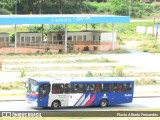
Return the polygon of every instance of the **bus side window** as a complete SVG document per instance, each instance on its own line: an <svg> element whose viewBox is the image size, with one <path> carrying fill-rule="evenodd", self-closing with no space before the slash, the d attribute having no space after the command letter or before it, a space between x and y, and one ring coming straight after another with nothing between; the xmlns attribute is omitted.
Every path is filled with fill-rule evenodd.
<svg viewBox="0 0 160 120"><path fill-rule="evenodd" d="M85 92L89 92L89 84L85 84Z"/></svg>
<svg viewBox="0 0 160 120"><path fill-rule="evenodd" d="M85 92L94 92L95 90L95 84L85 84Z"/></svg>
<svg viewBox="0 0 160 120"><path fill-rule="evenodd" d="M112 84L106 83L102 83L102 92L110 92L111 91L110 86Z"/></svg>
<svg viewBox="0 0 160 120"><path fill-rule="evenodd" d="M90 92L95 92L95 84L90 84Z"/></svg>
<svg viewBox="0 0 160 120"><path fill-rule="evenodd" d="M124 84L121 83L116 85L117 86L116 91L117 92L124 92Z"/></svg>
<svg viewBox="0 0 160 120"><path fill-rule="evenodd" d="M69 84L65 84L65 93L70 93L71 91L71 85Z"/></svg>
<svg viewBox="0 0 160 120"><path fill-rule="evenodd" d="M95 90L96 92L100 92L101 88L100 89L100 84L95 84Z"/></svg>
<svg viewBox="0 0 160 120"><path fill-rule="evenodd" d="M71 92L74 93L83 93L83 84L71 84Z"/></svg>
<svg viewBox="0 0 160 120"><path fill-rule="evenodd" d="M125 85L125 90L126 92L130 92L132 89L132 83L128 83L126 84Z"/></svg>
<svg viewBox="0 0 160 120"><path fill-rule="evenodd" d="M52 94L60 94L64 93L64 84L52 84Z"/></svg>

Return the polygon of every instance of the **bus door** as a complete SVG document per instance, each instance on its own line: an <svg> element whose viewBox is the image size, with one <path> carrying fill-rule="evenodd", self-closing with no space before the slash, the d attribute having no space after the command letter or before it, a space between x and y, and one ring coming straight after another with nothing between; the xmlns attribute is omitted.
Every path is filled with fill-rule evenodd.
<svg viewBox="0 0 160 120"><path fill-rule="evenodd" d="M50 83L43 83L45 84L41 84L39 88L39 96L38 103L38 107L47 107L48 105L49 98L50 88Z"/></svg>

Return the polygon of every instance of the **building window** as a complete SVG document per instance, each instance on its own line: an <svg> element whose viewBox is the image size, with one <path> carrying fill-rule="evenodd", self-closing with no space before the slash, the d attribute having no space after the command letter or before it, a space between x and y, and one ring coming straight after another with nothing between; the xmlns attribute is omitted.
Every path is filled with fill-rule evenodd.
<svg viewBox="0 0 160 120"><path fill-rule="evenodd" d="M76 36L73 36L73 40L77 41L76 40Z"/></svg>
<svg viewBox="0 0 160 120"><path fill-rule="evenodd" d="M54 36L52 37L54 42L55 41L57 40L57 36Z"/></svg>
<svg viewBox="0 0 160 120"><path fill-rule="evenodd" d="M40 42L41 40L41 36L36 36L36 42Z"/></svg>
<svg viewBox="0 0 160 120"><path fill-rule="evenodd" d="M26 36L25 39L26 42L30 42L30 36Z"/></svg>
<svg viewBox="0 0 160 120"><path fill-rule="evenodd" d="M37 42L35 40L35 36L32 36L32 40L30 41L35 42Z"/></svg>
<svg viewBox="0 0 160 120"><path fill-rule="evenodd" d="M6 42L9 42L9 37L6 37Z"/></svg>
<svg viewBox="0 0 160 120"><path fill-rule="evenodd" d="M77 40L82 40L82 36L78 35L80 36L77 36Z"/></svg>
<svg viewBox="0 0 160 120"><path fill-rule="evenodd" d="M72 40L72 36L68 36L67 39L68 40Z"/></svg>
<svg viewBox="0 0 160 120"><path fill-rule="evenodd" d="M84 41L86 41L86 35L84 35L83 38Z"/></svg>
<svg viewBox="0 0 160 120"><path fill-rule="evenodd" d="M21 37L21 42L25 42L24 39L24 37Z"/></svg>
<svg viewBox="0 0 160 120"><path fill-rule="evenodd" d="M99 36L99 42L101 40L101 36Z"/></svg>
<svg viewBox="0 0 160 120"><path fill-rule="evenodd" d="M4 42L4 37L0 37L0 42Z"/></svg>
<svg viewBox="0 0 160 120"><path fill-rule="evenodd" d="M95 35L93 35L93 39L95 42Z"/></svg>

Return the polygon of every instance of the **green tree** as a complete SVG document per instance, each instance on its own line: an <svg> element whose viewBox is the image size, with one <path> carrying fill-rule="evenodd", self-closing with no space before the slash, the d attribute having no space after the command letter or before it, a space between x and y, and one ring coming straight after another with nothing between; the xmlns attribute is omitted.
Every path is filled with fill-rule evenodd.
<svg viewBox="0 0 160 120"><path fill-rule="evenodd" d="M111 5L111 11L113 14L122 15L128 15L129 11L129 7L130 1L128 0L108 0L108 1Z"/></svg>

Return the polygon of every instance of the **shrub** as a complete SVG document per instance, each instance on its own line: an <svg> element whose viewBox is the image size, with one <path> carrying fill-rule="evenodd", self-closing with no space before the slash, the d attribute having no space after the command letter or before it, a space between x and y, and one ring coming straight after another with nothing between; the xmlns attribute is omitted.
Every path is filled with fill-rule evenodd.
<svg viewBox="0 0 160 120"><path fill-rule="evenodd" d="M5 9L1 8L0 11L1 16L2 14L6 15L7 14L11 14L11 12Z"/></svg>
<svg viewBox="0 0 160 120"><path fill-rule="evenodd" d="M157 84L157 81L153 79L149 78L142 78L139 80L135 80L135 84L138 85L150 85Z"/></svg>
<svg viewBox="0 0 160 120"><path fill-rule="evenodd" d="M124 75L124 66L118 66L114 68L113 73L114 76L123 77Z"/></svg>
<svg viewBox="0 0 160 120"><path fill-rule="evenodd" d="M93 73L90 71L89 70L85 76L88 77L93 77Z"/></svg>
<svg viewBox="0 0 160 120"><path fill-rule="evenodd" d="M2 90L10 90L11 89L9 85L7 84L3 84L1 87Z"/></svg>
<svg viewBox="0 0 160 120"><path fill-rule="evenodd" d="M24 68L22 68L18 71L20 71L20 77L25 77L26 75L25 71L27 70Z"/></svg>

